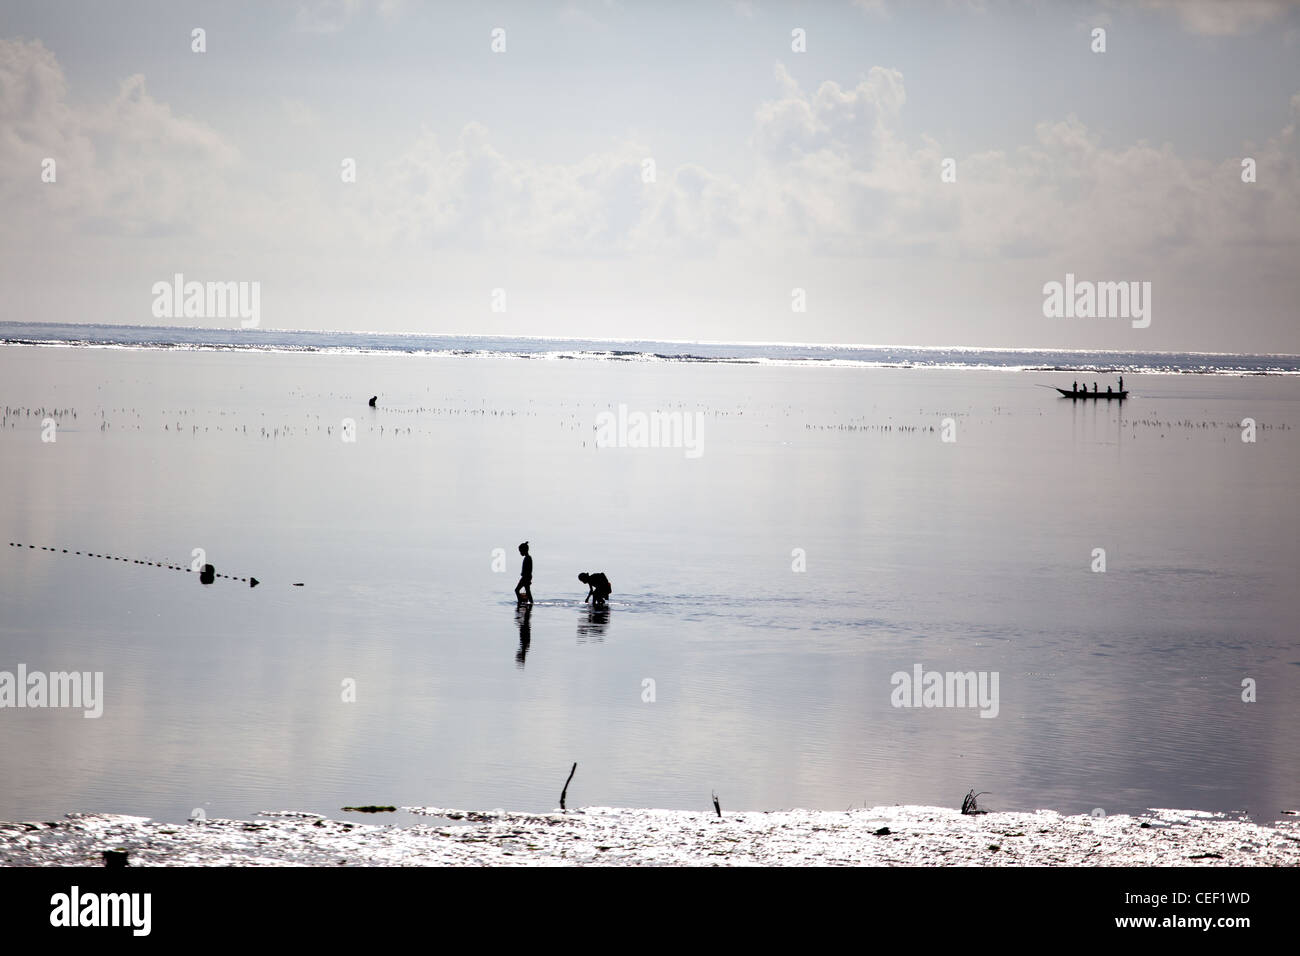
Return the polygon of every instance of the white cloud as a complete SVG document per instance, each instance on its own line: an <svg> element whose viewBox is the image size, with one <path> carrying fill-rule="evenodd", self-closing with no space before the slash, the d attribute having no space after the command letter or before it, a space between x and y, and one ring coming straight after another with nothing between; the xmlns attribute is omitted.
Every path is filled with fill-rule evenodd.
<svg viewBox="0 0 1300 956"><path fill-rule="evenodd" d="M239 158L239 150L209 126L175 114L149 94L143 76L135 75L122 80L115 95L107 103L82 107L69 103L66 79L54 55L38 41L0 40L0 171L0 186L12 211L22 208L28 215L54 214L98 232L153 234L194 231L211 218L206 213L206 199L220 189ZM28 186L39 181L41 161L45 156L56 160L57 182L33 194Z"/></svg>
<svg viewBox="0 0 1300 956"><path fill-rule="evenodd" d="M406 8L406 0L305 0L298 5L294 21L294 28L301 32L329 34L343 31L358 15L371 8L384 20L390 22L399 18Z"/></svg>
<svg viewBox="0 0 1300 956"><path fill-rule="evenodd" d="M477 122L442 140L424 130L388 159L370 157L354 185L339 182L337 159L298 169L248 168L231 137L154 99L143 77L127 77L104 103L73 97L55 56L38 42L0 41L0 198L9 217L2 276L12 285L34 266L22 247L58 250L58 256L121 272L140 289L176 265L228 269L231 254L260 277L294 275L304 288L347 277L358 289L423 274L436 262L452 276L494 274L500 262L580 278L585 270L654 287L648 262L675 261L701 271L700 284L751 281L776 262L795 272L844 270L843 260L914 260L917 272L979 274L1015 260L1042 260L1031 268L1051 274L1056 263L1123 276L1158 263L1191 275L1287 274L1300 248L1300 174L1296 138L1300 92L1278 118L1279 133L1247 148L1258 164L1258 183L1240 182L1240 155L1205 162L1180 157L1169 145L1111 144L1073 115L1044 121L1029 143L965 155L930 137L903 135L907 90L899 71L873 66L853 86L827 81L805 90L783 66L776 66L770 95L753 110L753 170L740 180L693 162L659 165L655 182L643 182L642 163L654 150L633 138L611 138L602 148L558 162L516 155ZM59 161L58 186L40 185L40 159L48 155ZM940 182L940 163L948 155L957 160L958 182ZM283 99L286 115L310 122L310 106ZM94 242L116 240L100 260Z"/></svg>
<svg viewBox="0 0 1300 956"><path fill-rule="evenodd" d="M832 81L823 82L812 96L805 95L783 64L776 66L776 80L782 91L780 99L763 103L757 111L753 143L764 157L775 162L795 160L803 155L825 149L840 151L854 147L872 150L879 146L887 127L897 116L905 101L901 73L874 66L855 88L844 89Z"/></svg>
<svg viewBox="0 0 1300 956"><path fill-rule="evenodd" d="M298 126L310 126L319 122L319 117L313 109L300 99L289 97L281 97L280 102L286 118L291 125Z"/></svg>
<svg viewBox="0 0 1300 956"><path fill-rule="evenodd" d="M310 0L299 5L295 19L295 28L302 32L317 33L335 33L341 31L362 7L362 0Z"/></svg>
<svg viewBox="0 0 1300 956"><path fill-rule="evenodd" d="M783 68L777 68L778 98L763 104L756 113L755 144L766 161L747 196L765 230L753 239L789 247L797 241L817 255L905 256L927 254L956 258L1007 258L1054 255L1120 261L1170 254L1172 250L1218 259L1225 243L1256 242L1293 252L1300 240L1300 175L1293 144L1294 122L1252 154L1261 167L1259 183L1242 184L1238 156L1217 164L1180 158L1169 146L1132 145L1108 147L1075 116L1039 124L1034 142L1012 150L957 156L958 183L940 183L940 163L948 153L932 139L910 146L897 135L898 119L906 100L902 75L877 67L851 91L824 82L813 95L803 92Z"/></svg>
<svg viewBox="0 0 1300 956"><path fill-rule="evenodd" d="M1215 36L1231 36L1248 34L1284 18L1288 12L1300 6L1300 0L1142 0L1143 7L1173 13L1186 31L1191 33Z"/></svg>

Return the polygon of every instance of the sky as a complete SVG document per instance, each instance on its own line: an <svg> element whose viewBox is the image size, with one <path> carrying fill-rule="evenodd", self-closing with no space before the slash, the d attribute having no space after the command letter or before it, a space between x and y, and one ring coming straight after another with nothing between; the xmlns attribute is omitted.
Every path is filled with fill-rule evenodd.
<svg viewBox="0 0 1300 956"><path fill-rule="evenodd" d="M0 321L237 326L231 316L159 314L155 283L174 281L259 283L259 327L650 339L1300 353L1300 3L1290 0L807 2L632 0L459 4L388 0L310 0L264 3L6 1L0 9ZM1046 286L1075 282L1139 283L1150 322L1114 315L1045 316Z"/></svg>

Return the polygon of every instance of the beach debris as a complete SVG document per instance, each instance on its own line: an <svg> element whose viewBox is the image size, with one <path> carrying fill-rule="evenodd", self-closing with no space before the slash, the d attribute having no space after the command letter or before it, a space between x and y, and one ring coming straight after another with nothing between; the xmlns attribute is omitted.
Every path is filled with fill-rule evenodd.
<svg viewBox="0 0 1300 956"><path fill-rule="evenodd" d="M378 406L376 406L377 400L377 395L370 398L368 403L369 407L374 408Z"/></svg>
<svg viewBox="0 0 1300 956"><path fill-rule="evenodd" d="M975 793L972 788L965 797L962 802L961 813L967 815L983 814L989 812L979 808L977 804L978 797L986 794L986 792Z"/></svg>
<svg viewBox="0 0 1300 956"><path fill-rule="evenodd" d="M885 826L873 832L873 835L880 836L891 835L892 831L888 826Z"/></svg>
<svg viewBox="0 0 1300 956"><path fill-rule="evenodd" d="M566 805L567 788L573 777L578 763L574 762L561 794L560 801L560 807L562 811L567 810Z"/></svg>
<svg viewBox="0 0 1300 956"><path fill-rule="evenodd" d="M712 801L716 812L718 817L721 818L722 814L721 813L720 804L718 796L715 791L712 794Z"/></svg>
<svg viewBox="0 0 1300 956"><path fill-rule="evenodd" d="M365 805L363 806L351 806L343 807L342 810L346 812L372 813L387 812L394 812L398 809L394 806L380 805Z"/></svg>

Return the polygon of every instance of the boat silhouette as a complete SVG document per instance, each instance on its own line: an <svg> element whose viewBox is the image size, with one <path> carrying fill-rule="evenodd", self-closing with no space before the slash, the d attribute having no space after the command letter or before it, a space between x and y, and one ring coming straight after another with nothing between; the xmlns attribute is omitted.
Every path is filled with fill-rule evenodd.
<svg viewBox="0 0 1300 956"><path fill-rule="evenodd" d="M1056 389L1062 397L1074 399L1104 399L1108 400L1112 399L1125 400L1129 394L1128 390L1117 392L1110 391L1105 392L1082 390L1078 391L1068 390L1056 387Z"/></svg>

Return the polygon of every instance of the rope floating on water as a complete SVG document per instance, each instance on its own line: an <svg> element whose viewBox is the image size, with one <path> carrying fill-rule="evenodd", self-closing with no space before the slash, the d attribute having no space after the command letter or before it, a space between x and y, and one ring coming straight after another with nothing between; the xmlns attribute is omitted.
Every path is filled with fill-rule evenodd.
<svg viewBox="0 0 1300 956"><path fill-rule="evenodd" d="M123 562L137 565L148 566L192 573L194 569L190 567L160 562L142 560L86 551L63 549L9 541L9 546L21 549L40 550L55 553L82 555L92 558ZM252 576L244 577L216 573L213 565L205 563L199 571L201 584L211 584L217 577L233 581L247 582L251 588L260 584L259 580Z"/></svg>

